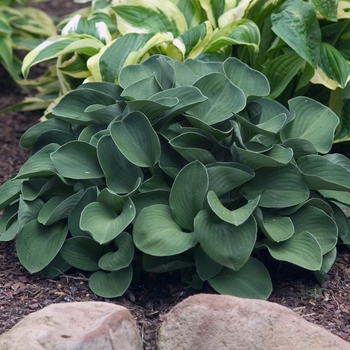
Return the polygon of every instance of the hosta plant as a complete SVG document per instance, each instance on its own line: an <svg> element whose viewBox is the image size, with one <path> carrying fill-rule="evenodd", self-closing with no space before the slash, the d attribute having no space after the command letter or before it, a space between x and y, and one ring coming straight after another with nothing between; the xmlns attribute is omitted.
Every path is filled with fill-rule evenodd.
<svg viewBox="0 0 350 350"><path fill-rule="evenodd" d="M193 285L208 283L218 292L244 297L266 299L273 288L268 271L259 257L261 250L267 251L277 261L285 261L314 272L321 282L334 262L337 242L349 244L349 226L341 207L350 204L350 160L339 154L328 154L339 119L329 108L307 97L297 97L290 100L287 108L266 97L270 91L267 77L233 57L221 62L210 62L188 59L184 63L161 55L154 55L140 64L121 68L117 85L113 82L85 83L63 97L47 116L47 120L34 126L24 133L20 141L21 146L32 150L31 156L18 172L0 188L0 209L5 209L0 221L0 240L7 241L15 239L18 259L30 273L40 272L52 278L72 266L84 271L89 278L89 286L96 294L106 297L115 297L123 294L131 283L134 269L142 267L145 272L160 273L180 269L186 270L187 282Z"/></svg>

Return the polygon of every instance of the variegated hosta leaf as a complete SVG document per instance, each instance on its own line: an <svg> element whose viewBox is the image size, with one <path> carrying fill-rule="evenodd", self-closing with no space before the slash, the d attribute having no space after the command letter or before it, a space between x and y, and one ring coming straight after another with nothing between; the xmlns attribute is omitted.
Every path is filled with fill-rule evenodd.
<svg viewBox="0 0 350 350"><path fill-rule="evenodd" d="M111 0L111 6L117 14L118 29L122 35L130 33L148 33L171 32L175 37L183 33L187 30L187 25L186 20L183 14L176 5L169 0L140 0L136 1L128 0Z"/></svg>

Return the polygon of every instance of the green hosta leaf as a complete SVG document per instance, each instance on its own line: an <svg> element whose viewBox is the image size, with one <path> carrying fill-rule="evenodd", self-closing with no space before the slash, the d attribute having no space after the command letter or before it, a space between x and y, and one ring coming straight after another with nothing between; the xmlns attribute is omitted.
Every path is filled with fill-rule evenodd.
<svg viewBox="0 0 350 350"><path fill-rule="evenodd" d="M249 258L246 264L238 271L234 271L228 268L223 268L218 275L213 278L209 279L209 283L215 290L221 294L233 295L239 297L255 299L261 299L266 300L270 295L272 291L272 282L268 271L261 262L253 258Z"/></svg>
<svg viewBox="0 0 350 350"><path fill-rule="evenodd" d="M235 145L234 144L232 148L238 156L241 163L248 166L254 170L267 167L281 167L286 165L291 162L293 157L293 153L292 149L283 147L283 146L276 144L270 149L263 153L257 152L253 150L247 149L243 149ZM248 144L245 145L249 148Z"/></svg>
<svg viewBox="0 0 350 350"><path fill-rule="evenodd" d="M160 155L160 143L157 135L147 118L143 113L137 112L131 112L120 121L116 121L111 124L110 127L111 136L121 152L131 163L141 167L151 167L159 161Z"/></svg>
<svg viewBox="0 0 350 350"><path fill-rule="evenodd" d="M300 170L304 175L310 189L321 190L325 190L348 191L350 188L350 181L349 172L347 169L340 165L331 161L331 160L319 155L308 155L298 159L297 163Z"/></svg>
<svg viewBox="0 0 350 350"><path fill-rule="evenodd" d="M320 48L320 58L317 66L315 70L315 74L310 81L315 84L323 84L328 88L333 90L338 87L345 88L350 76L350 67L348 62L340 52L335 48L331 45L327 43L321 43Z"/></svg>
<svg viewBox="0 0 350 350"><path fill-rule="evenodd" d="M319 55L319 44L321 40L321 31L316 17L316 13L312 5L299 0L286 0L281 8L281 12L272 14L271 18L272 26L272 30L296 52L312 66L315 67L318 61Z"/></svg>
<svg viewBox="0 0 350 350"><path fill-rule="evenodd" d="M195 266L194 262L190 260L185 251L183 254L179 254L171 256L158 257L149 255L144 253L142 255L142 264L144 271L155 273L160 273L172 271L185 268Z"/></svg>
<svg viewBox="0 0 350 350"><path fill-rule="evenodd" d="M257 236L257 226L255 221L253 218L249 218L243 225L235 226L223 221L214 222L211 218L210 212L206 210L202 210L196 217L194 222L194 226L196 238L205 252L216 262L237 272L248 260L252 252Z"/></svg>
<svg viewBox="0 0 350 350"><path fill-rule="evenodd" d="M42 225L35 220L32 220L26 224L18 234L16 242L16 249L18 257L22 265L31 273L37 272L45 268L55 257L61 248L65 240L67 233L67 227L62 222L58 222L52 225L46 227Z"/></svg>
<svg viewBox="0 0 350 350"><path fill-rule="evenodd" d="M256 220L260 229L265 235L269 239L275 242L279 242L284 241L288 239L293 235L295 231L293 223L290 217L278 215L272 211L271 212L267 211L263 211L259 208L257 208L254 213L254 217Z"/></svg>
<svg viewBox="0 0 350 350"><path fill-rule="evenodd" d="M262 71L262 72L269 80L271 87L271 92L268 98L274 99L280 95L285 90L287 86L290 82L298 73L305 63L305 60L296 53L292 53L290 54L284 54L273 59L268 62Z"/></svg>
<svg viewBox="0 0 350 350"><path fill-rule="evenodd" d="M42 270L40 271L43 276L47 278L52 279L57 277L62 274L66 271L71 267L61 256L60 254L57 254L53 260Z"/></svg>
<svg viewBox="0 0 350 350"><path fill-rule="evenodd" d="M295 213L291 215L291 219L293 222L295 228L295 232L298 233L306 231L313 235L318 242L320 246L322 255L326 254L334 248L337 242L338 238L338 228L334 220L323 211L317 208L310 206L304 206Z"/></svg>
<svg viewBox="0 0 350 350"><path fill-rule="evenodd" d="M112 7L118 16L118 30L124 35L131 32L138 33L147 33L170 32L177 36L187 30L187 24L185 18L177 6L168 0L140 0L135 4L124 4L117 1L112 2Z"/></svg>
<svg viewBox="0 0 350 350"><path fill-rule="evenodd" d="M210 151L214 146L213 141L207 137L195 132L187 132L182 134L175 137L169 142L172 147L188 161L191 162L197 160L205 164L209 164L217 161Z"/></svg>
<svg viewBox="0 0 350 350"><path fill-rule="evenodd" d="M64 260L72 266L81 270L88 271L95 271L99 270L98 262L100 257L104 254L106 250L104 246L101 245L95 241L91 238L87 237L74 237L65 241L60 251L60 255L62 256Z"/></svg>
<svg viewBox="0 0 350 350"><path fill-rule="evenodd" d="M169 205L169 199L170 191L168 190L154 190L152 191L138 194L131 199L133 200L136 210L136 218L141 211L141 210L147 207L157 204L162 204Z"/></svg>
<svg viewBox="0 0 350 350"><path fill-rule="evenodd" d="M292 164L285 165L287 166L276 168L264 168L256 170L256 176L243 187L242 194L248 199L253 199L260 195L261 197L259 204L260 207L271 208L281 208L288 207L299 204L308 199L309 195L309 190L303 176L297 167Z"/></svg>
<svg viewBox="0 0 350 350"><path fill-rule="evenodd" d="M295 113L295 118L290 122L284 126L281 132L281 140L284 142L290 139L299 138L304 139L312 143L319 153L328 153L331 148L336 127L339 123L339 119L330 109L318 102L306 97L296 97L288 102L291 110Z"/></svg>
<svg viewBox="0 0 350 350"><path fill-rule="evenodd" d="M110 83L118 82L120 72L124 66L139 63L148 51L154 47L163 43L169 39L167 33L162 33L158 32L155 35L134 33L124 35L119 37L105 46L100 52L89 59L87 63L87 66L92 75L94 81L112 82ZM114 59L117 57L117 61Z"/></svg>
<svg viewBox="0 0 350 350"><path fill-rule="evenodd" d="M196 269L199 276L203 281L205 281L214 277L222 270L223 266L208 256L201 246L198 246L196 249L195 259L196 265Z"/></svg>
<svg viewBox="0 0 350 350"><path fill-rule="evenodd" d="M171 189L169 201L173 217L176 223L181 227L190 231L193 231L193 220L197 214L202 208L205 196L206 195L209 183L209 178L208 173L204 165L197 161L195 161L184 167L178 174Z"/></svg>
<svg viewBox="0 0 350 350"><path fill-rule="evenodd" d="M246 182L252 179L255 175L252 169L244 165L237 163L231 163L228 162L224 163L216 163L208 165L207 166L209 177L209 190L214 191L218 197L236 188Z"/></svg>
<svg viewBox="0 0 350 350"><path fill-rule="evenodd" d="M215 0L199 0L201 7L205 10L207 17L210 21L213 27L218 27L218 21L219 17L223 14L225 6L225 1L223 0L213 1Z"/></svg>
<svg viewBox="0 0 350 350"><path fill-rule="evenodd" d="M350 193L343 190L338 191L330 190L319 190L318 192L323 196L328 199L345 205L346 206L350 206Z"/></svg>
<svg viewBox="0 0 350 350"><path fill-rule="evenodd" d="M327 274L333 265L337 256L337 250L335 246L331 251L324 255L323 258L322 265L319 271L316 271L314 272L315 276L320 284L322 285L324 282L326 274Z"/></svg>
<svg viewBox="0 0 350 350"><path fill-rule="evenodd" d="M19 230L20 230L24 227L26 223L38 217L39 213L42 208L44 204L44 202L39 198L36 199L32 201L25 201L22 196L20 198L18 212L18 220Z"/></svg>
<svg viewBox="0 0 350 350"><path fill-rule="evenodd" d="M2 214L0 218L0 241L9 241L14 239L19 231L18 213L19 207L18 203L15 203L15 204L8 206Z"/></svg>
<svg viewBox="0 0 350 350"><path fill-rule="evenodd" d="M73 209L83 195L83 190L80 191L73 195L68 197L64 196L56 196L49 199L42 207L39 213L37 218L38 222L44 225L50 225L62 219L67 218L72 209Z"/></svg>
<svg viewBox="0 0 350 350"><path fill-rule="evenodd" d="M224 70L226 75L234 85L240 88L244 93L246 97L253 96L266 96L270 93L270 88L268 79L260 72L251 68L246 64L242 62L236 58L231 57L224 61Z"/></svg>
<svg viewBox="0 0 350 350"><path fill-rule="evenodd" d="M20 145L22 148L31 149L38 137L46 131L63 131L68 132L70 129L70 125L68 122L55 118L49 119L42 122L36 124L25 131L20 140Z"/></svg>
<svg viewBox="0 0 350 350"><path fill-rule="evenodd" d="M120 151L110 136L104 136L99 141L97 147L97 153L100 164L105 176L107 185L109 189L118 194L126 194L134 191L143 179L143 174L142 169L129 162Z"/></svg>
<svg viewBox="0 0 350 350"><path fill-rule="evenodd" d="M109 252L104 255L100 258L98 262L98 266L102 269L108 271L116 271L127 267L131 264L134 254L134 245L133 240L130 234L124 231L117 237L114 241L117 251L115 252Z"/></svg>
<svg viewBox="0 0 350 350"><path fill-rule="evenodd" d="M338 236L341 241L346 242L349 237L349 231L350 227L348 221L347 214L348 213L344 211L339 207L333 203L331 203L331 207L333 211L330 215L331 215L331 217L334 221L335 222L338 229Z"/></svg>
<svg viewBox="0 0 350 350"><path fill-rule="evenodd" d="M24 164L21 168L19 172L16 177L16 179L23 179L31 177L44 176L49 176L56 175L57 171L55 166L52 161L50 157L51 153L55 151L60 147L56 144L49 144L29 158Z"/></svg>
<svg viewBox="0 0 350 350"><path fill-rule="evenodd" d="M288 262L309 270L316 271L320 269L322 264L322 254L320 245L314 236L306 231L294 233L292 237L285 241L278 243L265 240L257 243L257 247L266 247L274 259Z"/></svg>
<svg viewBox="0 0 350 350"><path fill-rule="evenodd" d="M52 36L26 55L23 61L22 71L24 76L27 78L30 68L34 65L44 61L47 61L72 52L78 52L90 56L96 55L104 45L100 40L86 35L71 34L66 36Z"/></svg>
<svg viewBox="0 0 350 350"><path fill-rule="evenodd" d="M201 23L202 19L203 10L199 3L197 1L179 0L171 0L179 9L181 11L185 18L187 23L188 28L191 28Z"/></svg>
<svg viewBox="0 0 350 350"><path fill-rule="evenodd" d="M106 106L115 104L115 99L107 94L103 92L99 92L92 89L85 88L83 89L79 89L72 91L64 96L53 109L52 113L59 118L73 123L85 125L96 122L92 117L85 111L90 105L95 104L103 105Z"/></svg>
<svg viewBox="0 0 350 350"><path fill-rule="evenodd" d="M132 202L129 198L125 198L123 211L118 215L116 211L110 207L98 202L92 203L86 206L81 215L80 224L81 229L90 232L94 239L101 244L108 243L117 237L133 220L135 216L135 208Z"/></svg>
<svg viewBox="0 0 350 350"><path fill-rule="evenodd" d="M169 206L160 204L156 204L145 208L142 210L136 219L133 231L133 236L134 242L137 248L146 253L155 256L166 256L179 254L193 247L197 242L197 241L193 233L187 233L183 232L173 219L171 214L171 210Z"/></svg>
<svg viewBox="0 0 350 350"><path fill-rule="evenodd" d="M125 67L121 70L119 78L120 84L124 89L123 96L127 96L125 90L128 91L128 87L134 86L135 87L137 83L144 81L142 80L153 78L158 85L157 85L160 89L159 91L168 89L172 88L175 82L175 72L171 65L167 56L157 55L152 55L146 60L139 64L131 65ZM137 99L142 99L139 95ZM154 84L153 80L151 84ZM153 94L149 94L150 97Z"/></svg>
<svg viewBox="0 0 350 350"><path fill-rule="evenodd" d="M243 109L246 103L246 99L242 90L234 85L221 73L209 73L195 82L194 86L198 88L208 99L208 100L188 110L187 113L197 118L210 125L223 121L231 117L233 113L237 113ZM214 85L215 89L212 89Z"/></svg>
<svg viewBox="0 0 350 350"><path fill-rule="evenodd" d="M130 266L120 270L108 273L101 271L97 271L93 273L90 277L89 282L89 286L92 291L96 294L102 297L109 298L114 298L123 295L128 288L130 284L132 279L133 271L131 266Z"/></svg>
<svg viewBox="0 0 350 350"><path fill-rule="evenodd" d="M87 205L93 202L96 202L97 198L97 187L89 187L83 194L78 202L75 206L70 212L68 218L68 225L70 234L74 237L79 236L85 236L90 237L90 235L87 231L83 231L80 227L80 217L82 212Z"/></svg>
<svg viewBox="0 0 350 350"><path fill-rule="evenodd" d="M56 168L58 173L64 177L74 179L87 179L100 178L104 176L103 172L98 161L96 148L88 143L79 141L72 141L58 148L55 152L51 153L51 159Z"/></svg>
<svg viewBox="0 0 350 350"><path fill-rule="evenodd" d="M318 12L329 21L337 21L337 16L338 0L313 0L311 1L317 12Z"/></svg>
<svg viewBox="0 0 350 350"><path fill-rule="evenodd" d="M235 210L230 210L223 206L216 194L212 191L209 191L207 195L208 204L215 214L221 219L226 222L237 226L241 225L246 222L253 212L257 206L261 197L259 196L255 199L250 201L245 205Z"/></svg>
<svg viewBox="0 0 350 350"><path fill-rule="evenodd" d="M11 203L17 199L18 199L21 191L22 184L22 180L8 180L8 181L1 185L0 188L0 210L4 209L5 208Z"/></svg>
<svg viewBox="0 0 350 350"><path fill-rule="evenodd" d="M19 231L19 225L18 220L16 220L11 223L9 223L6 229L0 231L0 242L6 242L15 239Z"/></svg>

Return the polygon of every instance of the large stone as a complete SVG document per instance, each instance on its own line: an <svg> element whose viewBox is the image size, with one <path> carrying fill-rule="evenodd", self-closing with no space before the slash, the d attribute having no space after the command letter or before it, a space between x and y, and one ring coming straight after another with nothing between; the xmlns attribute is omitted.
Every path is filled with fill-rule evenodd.
<svg viewBox="0 0 350 350"><path fill-rule="evenodd" d="M324 350L350 350L350 344L320 327L306 321L289 309L274 303L259 300L243 299L231 296L199 294L188 298L175 306L166 316L158 334L158 350L204 350L208 349L223 350Z"/></svg>
<svg viewBox="0 0 350 350"><path fill-rule="evenodd" d="M52 350L113 350L117 349L130 350L142 350L142 344L138 330L134 319L126 308L114 304L101 302L83 302L75 303L57 304L53 304L39 311L33 313L25 317L9 331L0 336L0 350L41 350L45 349Z"/></svg>

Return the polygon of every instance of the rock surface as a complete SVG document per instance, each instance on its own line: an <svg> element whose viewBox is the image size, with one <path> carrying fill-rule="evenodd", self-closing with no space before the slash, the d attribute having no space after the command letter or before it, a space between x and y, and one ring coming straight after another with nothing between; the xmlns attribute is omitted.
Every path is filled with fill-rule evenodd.
<svg viewBox="0 0 350 350"><path fill-rule="evenodd" d="M166 316L159 332L157 345L159 350L203 350L207 349L224 350L305 350L350 350L350 344L320 327L306 321L292 311L277 304L265 301L237 298L231 296L200 294L188 298L175 306Z"/></svg>
<svg viewBox="0 0 350 350"><path fill-rule="evenodd" d="M52 350L110 350L114 349L133 350L142 350L142 344L137 326L135 320L126 308L114 304L102 302L76 302L64 304L53 304L27 316L9 331L0 336L0 350L41 350L45 349Z"/></svg>

